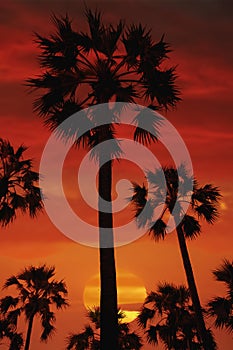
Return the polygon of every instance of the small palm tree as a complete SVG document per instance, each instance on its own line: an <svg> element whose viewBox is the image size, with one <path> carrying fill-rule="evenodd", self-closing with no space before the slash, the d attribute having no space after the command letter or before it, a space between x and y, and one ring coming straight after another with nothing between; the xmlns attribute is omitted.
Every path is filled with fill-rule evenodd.
<svg viewBox="0 0 233 350"><path fill-rule="evenodd" d="M176 286L170 283L163 283L158 285L156 292L150 292L146 298L138 318L139 325L144 329L147 336L147 339L150 344L158 345L159 340L164 344L165 349L186 350L202 349L197 337L197 330L194 311L191 303L190 292L184 285ZM208 334L211 345L209 348L216 348L216 345L210 332Z"/></svg>
<svg viewBox="0 0 233 350"><path fill-rule="evenodd" d="M84 331L77 334L70 334L67 338L67 345L66 350L90 350L88 349L96 350L100 350L100 336L99 332L100 326L100 307L96 307L88 310L87 317L91 320L91 325L86 325ZM142 346L141 339L136 332L130 332L129 324L122 322L125 316L122 311L118 310L118 338L119 350L139 350Z"/></svg>
<svg viewBox="0 0 233 350"><path fill-rule="evenodd" d="M215 326L218 328L224 328L230 332L233 332L233 261L228 261L230 260L225 259L222 264L219 268L213 271L214 276L217 281L224 283L227 289L227 293L225 297L216 297L211 300L208 304L208 311L209 315L215 318Z"/></svg>
<svg viewBox="0 0 233 350"><path fill-rule="evenodd" d="M31 217L35 217L38 212L43 208L39 187L36 185L39 178L39 174L32 170L32 159L24 159L23 155L26 149L26 146L21 146L15 151L10 142L0 138L0 223L2 226L6 226L16 218L18 210L23 213L28 212Z"/></svg>
<svg viewBox="0 0 233 350"><path fill-rule="evenodd" d="M34 318L39 316L42 326L42 332L40 337L41 341L47 341L48 337L51 336L55 329L54 324L55 320L56 320L54 312L50 311L53 304L57 309L62 309L68 305L66 298L67 292L66 286L63 280L58 281L53 278L55 274L55 267L47 267L46 264L38 267L32 266L27 267L21 272L8 278L4 285L4 289L13 286L17 289L17 297L7 296L1 299L0 304L0 309L5 319L16 327L19 316L24 314L28 323L28 326L24 350L29 350L31 336Z"/></svg>
<svg viewBox="0 0 233 350"><path fill-rule="evenodd" d="M36 111L43 119L46 126L53 131L65 120L73 114L86 108L112 101L130 103L141 103L154 109L173 108L180 101L179 92L176 86L176 78L175 67L163 68L162 64L170 51L169 45L164 41L164 35L157 43L152 40L151 31L140 24L133 24L126 27L122 21L115 25L103 23L101 13L87 9L85 13L89 29L88 33L73 29L72 23L68 16L60 17L52 16L56 28L55 32L46 37L36 34L36 40L41 50L39 58L42 70L40 77L28 79L27 83L32 90L42 91L42 95L35 100L34 106ZM116 143L116 152L105 150L108 161L100 168L98 180L98 188L100 197L109 202L108 213L101 209L100 204L98 214L100 238L100 268L101 290L100 304L101 312L101 350L117 350L117 296L113 230L112 206L112 157L118 155L120 151L118 143ZM120 118L106 107L106 116L101 113L93 115L89 119L83 114L78 120L81 129L82 123L89 126L89 130L81 137L78 136L79 128L75 129L71 126L67 129L59 130L58 135L66 139L72 136L77 136L76 145L90 148L106 140L114 140L116 133L116 129L114 125ZM134 140L147 144L156 141L154 119L139 117L135 121L136 125ZM96 127L99 120L107 123L100 127ZM104 154L98 154L100 165ZM144 125L149 125L151 132L146 131ZM108 229L107 238L104 233Z"/></svg>
<svg viewBox="0 0 233 350"><path fill-rule="evenodd" d="M207 333L201 307L190 259L186 243L186 239L195 239L201 232L201 227L198 219L203 218L209 223L213 224L218 216L217 204L221 196L218 188L208 184L202 187L198 185L197 181L189 177L185 168L182 164L178 169L171 167L165 167L154 172L148 172L147 178L153 187L152 193L148 193L148 189L143 185L134 184L134 193L132 200L135 210L135 216L139 227L148 227L148 232L155 240L164 239L167 232L166 214L172 216L177 224L176 229L180 250L192 301L195 313L199 339L203 342L203 346L205 350L211 350L207 341ZM189 211L184 216L181 221L183 204L191 199ZM161 216L155 220L153 216L155 211L160 205L164 206ZM140 215L146 204L147 208L145 215Z"/></svg>
<svg viewBox="0 0 233 350"><path fill-rule="evenodd" d="M0 340L7 338L10 344L9 345L9 350L21 350L23 345L23 339L22 334L17 332L16 329L15 325L10 323L8 320L1 316L0 317ZM1 342L0 344L1 346Z"/></svg>

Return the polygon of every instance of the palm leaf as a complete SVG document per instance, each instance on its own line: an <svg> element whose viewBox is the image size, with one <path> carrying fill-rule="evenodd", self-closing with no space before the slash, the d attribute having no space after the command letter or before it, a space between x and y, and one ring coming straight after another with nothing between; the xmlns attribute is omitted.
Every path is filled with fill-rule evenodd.
<svg viewBox="0 0 233 350"><path fill-rule="evenodd" d="M166 235L166 231L167 227L166 223L161 219L159 219L153 223L152 224L149 230L149 234L153 236L153 239L157 240L164 239Z"/></svg>
<svg viewBox="0 0 233 350"><path fill-rule="evenodd" d="M140 313L137 318L138 325L144 328L145 330L148 320L150 320L154 318L155 312L153 309L149 309L145 307L143 307L140 312Z"/></svg>
<svg viewBox="0 0 233 350"><path fill-rule="evenodd" d="M152 106L149 106L149 108L142 109L136 116L133 121L133 122L136 126L136 128L134 134L134 141L137 141L142 143L146 145L149 145L154 142L159 138L159 127L161 126L162 122L162 118L157 114L150 107Z"/></svg>
<svg viewBox="0 0 233 350"><path fill-rule="evenodd" d="M194 217L186 214L183 218L181 223L185 237L190 239L194 239L201 234L201 227L197 219Z"/></svg>
<svg viewBox="0 0 233 350"><path fill-rule="evenodd" d="M219 215L216 206L210 203L204 203L196 207L195 208L196 213L197 211L198 216L203 218L209 223L213 224L217 219Z"/></svg>
<svg viewBox="0 0 233 350"><path fill-rule="evenodd" d="M158 328L160 327L156 326L150 326L148 330L146 332L147 340L149 344L156 345L158 344L158 338L157 333L158 335Z"/></svg>
<svg viewBox="0 0 233 350"><path fill-rule="evenodd" d="M228 299L220 297L217 297L213 299L208 303L208 312L211 316L215 317L215 326L218 328L222 328L227 325L229 320L229 316L231 315L232 309L232 303Z"/></svg>
<svg viewBox="0 0 233 350"><path fill-rule="evenodd" d="M201 203L211 202L218 203L218 202L221 197L221 195L218 187L216 187L211 184L207 184L204 186L199 188L195 188L195 190L193 194L193 199Z"/></svg>
<svg viewBox="0 0 233 350"><path fill-rule="evenodd" d="M124 45L126 52L126 61L129 67L133 67L139 63L138 55L139 56L143 56L147 49L151 47L152 43L151 34L150 35L150 30L148 31L145 26L144 28L141 24L136 25L132 25L127 27L127 28L123 37L122 41Z"/></svg>
<svg viewBox="0 0 233 350"><path fill-rule="evenodd" d="M213 271L213 273L217 281L220 281L225 283L229 289L233 289L233 262L227 259L224 259L222 265L217 269Z"/></svg>
<svg viewBox="0 0 233 350"><path fill-rule="evenodd" d="M133 187L133 197L132 195L131 201L133 204L135 212L135 217L137 218L141 213L145 206L147 202L147 199L148 191L145 186L144 183L141 187L140 185L136 183L132 183Z"/></svg>
<svg viewBox="0 0 233 350"><path fill-rule="evenodd" d="M176 67L172 67L167 70L163 71L157 69L153 69L149 74L144 74L142 79L142 83L144 90L144 97L149 98L153 101L156 99L159 106L163 107L168 110L171 106L173 109L180 100L181 100L180 95L180 90L176 87L175 82L177 78L175 71Z"/></svg>
<svg viewBox="0 0 233 350"><path fill-rule="evenodd" d="M3 298L0 301L0 309L2 314L6 314L8 312L9 308L15 307L18 304L19 300L18 298L15 298L11 296L7 296Z"/></svg>

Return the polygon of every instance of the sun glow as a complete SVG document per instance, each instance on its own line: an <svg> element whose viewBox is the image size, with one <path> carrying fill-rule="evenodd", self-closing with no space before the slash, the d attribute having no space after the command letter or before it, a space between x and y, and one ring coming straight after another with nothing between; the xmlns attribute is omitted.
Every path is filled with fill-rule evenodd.
<svg viewBox="0 0 233 350"><path fill-rule="evenodd" d="M118 293L118 304L120 308L124 313L125 317L123 321L128 323L131 322L138 316L139 310L146 297L146 290L141 279L134 274L126 272L120 272L117 277ZM99 275L94 275L88 282L84 290L83 298L85 307L87 308L91 308L95 306L99 306L100 287L99 279Z"/></svg>

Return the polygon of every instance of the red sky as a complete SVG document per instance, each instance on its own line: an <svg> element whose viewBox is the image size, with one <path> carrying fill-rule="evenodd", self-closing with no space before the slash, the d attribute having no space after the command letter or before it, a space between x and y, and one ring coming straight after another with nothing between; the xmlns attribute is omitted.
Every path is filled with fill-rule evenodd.
<svg viewBox="0 0 233 350"><path fill-rule="evenodd" d="M159 40L162 34L166 32L166 38L174 50L171 54L169 64L176 65L183 99L176 111L165 114L182 136L189 150L192 160L195 174L201 184L212 183L220 187L223 198L220 220L212 227L203 226L202 236L188 244L203 306L213 295L224 293L224 289L213 280L211 270L218 266L223 258L232 259L232 234L231 225L233 200L232 173L233 127L232 116L233 60L232 37L232 6L230 1L210 0L188 1L175 0L155 1L129 0L121 1L111 1L87 1L88 6L93 7L97 6L104 11L104 18L108 21L115 21L123 17L128 23L140 21L152 29L152 34L155 40ZM49 17L51 13L62 14L68 13L73 18L74 26L85 29L83 14L83 1L50 0L46 1L12 1L1 3L0 16L1 49L0 58L0 99L1 103L0 118L0 137L9 139L15 147L23 143L30 147L27 153L28 157L33 157L37 170L44 146L50 134L43 126L41 121L32 110L33 95L28 95L23 84L26 78L39 72L36 58L38 51L33 42L33 31L46 35L52 28ZM1 233L0 260L0 279L1 285L7 277L27 265L40 263L55 264L57 271L57 278L64 278L67 282L71 307L66 311L57 313L57 335L46 345L51 349L64 349L64 338L70 331L79 331L86 322L83 293L90 280L98 273L98 250L80 245L71 241L56 229L45 214L41 214L36 221L21 217ZM117 266L122 284L135 287L135 279L140 280L142 285L148 292L156 288L157 281L172 281L176 283L185 283L185 278L174 232L164 242L155 243L146 237L128 245L116 249ZM230 350L233 344L232 337L223 332L215 332L220 350ZM33 332L32 346L33 350L46 349L45 345L39 343L38 329L37 325ZM123 168L116 169L118 179L123 172ZM159 146L154 146L155 152L159 152ZM131 291L129 287L129 304Z"/></svg>

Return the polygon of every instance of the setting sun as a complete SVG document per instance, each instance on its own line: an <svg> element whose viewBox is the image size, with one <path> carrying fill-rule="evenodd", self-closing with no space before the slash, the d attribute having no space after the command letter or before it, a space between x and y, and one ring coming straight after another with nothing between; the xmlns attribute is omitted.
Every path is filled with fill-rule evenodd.
<svg viewBox="0 0 233 350"><path fill-rule="evenodd" d="M139 309L144 301L146 296L146 290L141 279L136 276L135 274L126 272L120 272L117 277L118 289L118 303L125 315L124 322L132 322L138 315ZM84 304L86 308L91 308L95 306L99 306L99 298L100 288L99 275L94 275L88 282L85 287L83 295Z"/></svg>

